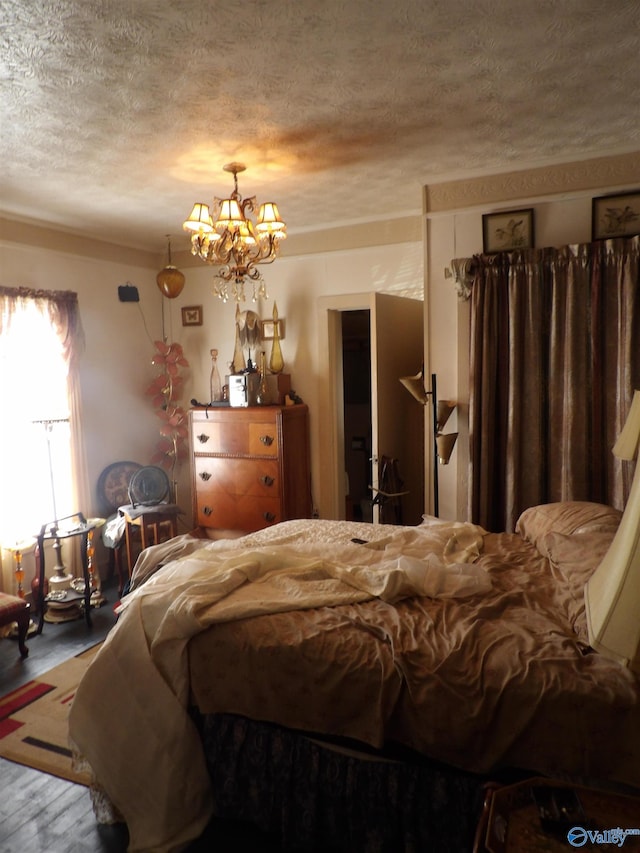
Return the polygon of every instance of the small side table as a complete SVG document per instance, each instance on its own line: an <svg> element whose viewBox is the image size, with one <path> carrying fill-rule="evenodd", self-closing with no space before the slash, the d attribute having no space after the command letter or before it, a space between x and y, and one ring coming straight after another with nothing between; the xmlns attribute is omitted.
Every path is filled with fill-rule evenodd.
<svg viewBox="0 0 640 853"><path fill-rule="evenodd" d="M39 619L36 633L41 634L43 627L45 614L47 607L45 592L45 542L54 541L54 549L58 557L58 567L64 568L61 563L60 558L61 540L70 538L81 537L81 559L84 584L83 593L74 593L79 601L84 601L84 615L88 627L92 627L91 612L92 579L89 570L89 561L87 547L90 533L103 523L103 519L93 519L87 520L82 513L76 513L69 516L44 524L36 537L38 549L38 586L37 591Z"/></svg>

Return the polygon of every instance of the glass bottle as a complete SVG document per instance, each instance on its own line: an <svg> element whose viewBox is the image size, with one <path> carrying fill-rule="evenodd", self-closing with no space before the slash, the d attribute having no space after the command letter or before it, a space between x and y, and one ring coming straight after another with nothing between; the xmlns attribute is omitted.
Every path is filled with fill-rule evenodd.
<svg viewBox="0 0 640 853"><path fill-rule="evenodd" d="M264 405L268 404L269 392L267 381L266 356L263 350L260 355L259 368L260 381L256 401L258 405Z"/></svg>
<svg viewBox="0 0 640 853"><path fill-rule="evenodd" d="M214 402L222 400L222 386L221 379L217 365L218 349L211 349L210 351L212 362L210 377L210 402Z"/></svg>
<svg viewBox="0 0 640 853"><path fill-rule="evenodd" d="M284 362L280 342L280 333L278 317L277 305L274 300L274 305L272 314L273 320L273 339L269 367L272 373L277 374L282 372L284 368Z"/></svg>

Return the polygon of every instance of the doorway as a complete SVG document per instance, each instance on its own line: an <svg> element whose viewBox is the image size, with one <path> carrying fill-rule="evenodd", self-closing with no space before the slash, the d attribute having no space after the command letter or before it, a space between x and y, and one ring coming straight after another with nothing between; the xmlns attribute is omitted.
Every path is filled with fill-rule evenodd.
<svg viewBox="0 0 640 853"><path fill-rule="evenodd" d="M345 520L373 522L372 496L370 486L372 482L372 418L371 395L371 329L369 308L341 312L342 330L344 423Z"/></svg>
<svg viewBox="0 0 640 853"><path fill-rule="evenodd" d="M366 502L378 494L380 461L383 455L398 461L403 493L403 523L411 525L421 523L425 503L424 411L399 383L399 377L415 373L424 359L423 301L376 292L327 297L318 299L318 325L321 362L327 367L319 373L319 395L323 426L318 435L321 464L318 472L319 502L322 518L345 519L348 513L362 513L363 520L368 520L370 507ZM365 502L357 509L359 491L365 470L367 491ZM374 504L372 510L374 524L380 520L379 505ZM359 408L356 420L355 411L345 420L345 406ZM345 391L345 372L355 374L355 382L348 381ZM362 403L368 377L369 402ZM354 468L353 480L349 473L352 464ZM362 426L364 417L369 417L366 426Z"/></svg>

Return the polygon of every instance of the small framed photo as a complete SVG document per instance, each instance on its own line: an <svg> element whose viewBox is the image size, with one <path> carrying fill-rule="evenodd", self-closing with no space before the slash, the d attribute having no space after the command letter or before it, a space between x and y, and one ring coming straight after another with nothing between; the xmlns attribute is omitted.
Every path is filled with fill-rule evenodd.
<svg viewBox="0 0 640 853"><path fill-rule="evenodd" d="M181 308L182 318L182 326L201 326L203 323L203 309L201 305L197 306L184 306Z"/></svg>
<svg viewBox="0 0 640 853"><path fill-rule="evenodd" d="M534 248L535 243L534 232L534 208L517 210L503 211L483 215L483 253L488 254L517 249L523 249Z"/></svg>
<svg viewBox="0 0 640 853"><path fill-rule="evenodd" d="M632 236L640 234L640 189L629 192L592 198L592 241L620 237Z"/></svg>
<svg viewBox="0 0 640 853"><path fill-rule="evenodd" d="M262 340L273 340L275 337L275 328L277 322L278 330L278 336L281 340L284 338L285 334L284 318L281 318L276 321L272 320L261 320L261 332Z"/></svg>

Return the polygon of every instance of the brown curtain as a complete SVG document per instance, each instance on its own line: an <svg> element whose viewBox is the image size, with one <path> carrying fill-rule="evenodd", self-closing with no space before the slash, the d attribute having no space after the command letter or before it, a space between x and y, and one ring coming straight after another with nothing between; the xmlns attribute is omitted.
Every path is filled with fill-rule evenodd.
<svg viewBox="0 0 640 853"><path fill-rule="evenodd" d="M513 530L519 514L528 506L562 500L592 500L623 508L630 487L631 471L612 456L611 449L626 417L634 388L640 388L640 236L564 247L476 256L471 309L470 472L470 518L490 530Z"/></svg>

